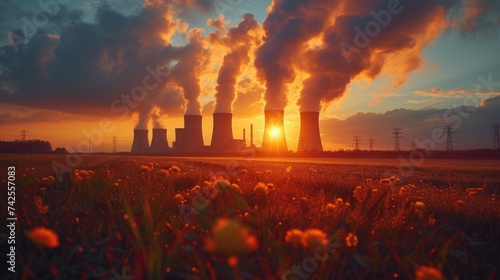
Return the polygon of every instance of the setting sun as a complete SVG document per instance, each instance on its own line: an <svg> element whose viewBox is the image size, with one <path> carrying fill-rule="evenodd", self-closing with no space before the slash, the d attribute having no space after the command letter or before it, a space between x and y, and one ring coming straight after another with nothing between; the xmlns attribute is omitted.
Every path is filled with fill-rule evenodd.
<svg viewBox="0 0 500 280"><path fill-rule="evenodd" d="M271 137L275 138L279 136L280 134L280 130L276 127L275 127L271 129L270 133Z"/></svg>

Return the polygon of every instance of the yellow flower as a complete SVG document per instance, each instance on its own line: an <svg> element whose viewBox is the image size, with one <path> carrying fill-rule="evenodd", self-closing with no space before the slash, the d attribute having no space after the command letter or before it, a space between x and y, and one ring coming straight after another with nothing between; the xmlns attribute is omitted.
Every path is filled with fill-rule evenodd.
<svg viewBox="0 0 500 280"><path fill-rule="evenodd" d="M335 208L336 210L337 205L332 203L327 203L325 207L326 211L332 214L336 213L335 212Z"/></svg>
<svg viewBox="0 0 500 280"><path fill-rule="evenodd" d="M343 203L344 203L342 198L337 198L336 201L335 201L338 206L343 205Z"/></svg>
<svg viewBox="0 0 500 280"><path fill-rule="evenodd" d="M142 165L140 168L140 171L143 173L147 173L151 172L151 168L150 167L146 165Z"/></svg>
<svg viewBox="0 0 500 280"><path fill-rule="evenodd" d="M304 234L303 231L302 231L298 229L290 229L292 230L288 230L285 236L285 241L295 247L296 247L301 244L302 244L302 238Z"/></svg>
<svg viewBox="0 0 500 280"><path fill-rule="evenodd" d="M445 279L442 273L437 269L433 267L429 266L424 266L422 265L416 270L415 275L416 280L443 280Z"/></svg>
<svg viewBox="0 0 500 280"><path fill-rule="evenodd" d="M355 235L351 233L350 233L346 236L345 240L348 247L357 247L358 243L358 237Z"/></svg>
<svg viewBox="0 0 500 280"><path fill-rule="evenodd" d="M174 173L180 173L181 171L180 167L176 166L172 166L171 168L171 172Z"/></svg>
<svg viewBox="0 0 500 280"><path fill-rule="evenodd" d="M253 189L256 194L259 195L267 196L268 194L268 188L266 184L260 182L256 185L255 185L254 189Z"/></svg>
<svg viewBox="0 0 500 280"><path fill-rule="evenodd" d="M84 180L88 180L90 177L89 172L86 170L81 170L80 169L79 174L82 178Z"/></svg>
<svg viewBox="0 0 500 280"><path fill-rule="evenodd" d="M57 234L57 233L50 229L48 229L44 227L36 227L30 231L27 231L26 234L29 240L39 247L51 248L55 248L59 246L59 238Z"/></svg>
<svg viewBox="0 0 500 280"><path fill-rule="evenodd" d="M326 235L324 232L318 229L307 229L304 233L302 237L302 245L307 248L315 249L318 245L325 245L327 244Z"/></svg>
<svg viewBox="0 0 500 280"><path fill-rule="evenodd" d="M426 207L424 203L420 201L415 202L415 205L414 205L417 210L421 211L425 211L426 209Z"/></svg>
<svg viewBox="0 0 500 280"><path fill-rule="evenodd" d="M239 186L239 185L233 183L230 187L231 187L231 189L235 191L240 193L242 192L240 187Z"/></svg>
<svg viewBox="0 0 500 280"><path fill-rule="evenodd" d="M255 236L251 234L249 228L242 224L238 220L223 218L219 218L211 230L211 237L205 239L205 249L210 252L229 256L243 254L256 250L259 246L258 242Z"/></svg>
<svg viewBox="0 0 500 280"><path fill-rule="evenodd" d="M231 183L228 180L224 179L217 179L214 183L215 186L220 190L224 190L230 187Z"/></svg>
<svg viewBox="0 0 500 280"><path fill-rule="evenodd" d="M159 169L156 173L158 177L163 178L165 178L169 176L170 174L170 172L168 170L164 169Z"/></svg>
<svg viewBox="0 0 500 280"><path fill-rule="evenodd" d="M183 195L178 193L178 195L177 193L174 197L174 199L177 203L181 203L185 200L184 199Z"/></svg>

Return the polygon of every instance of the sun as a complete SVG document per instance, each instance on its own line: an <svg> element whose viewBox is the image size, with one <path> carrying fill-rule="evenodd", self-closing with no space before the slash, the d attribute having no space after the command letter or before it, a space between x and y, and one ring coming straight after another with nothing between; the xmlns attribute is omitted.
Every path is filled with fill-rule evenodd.
<svg viewBox="0 0 500 280"><path fill-rule="evenodd" d="M279 136L280 134L280 130L277 128L275 127L271 129L270 133L271 137L275 138Z"/></svg>

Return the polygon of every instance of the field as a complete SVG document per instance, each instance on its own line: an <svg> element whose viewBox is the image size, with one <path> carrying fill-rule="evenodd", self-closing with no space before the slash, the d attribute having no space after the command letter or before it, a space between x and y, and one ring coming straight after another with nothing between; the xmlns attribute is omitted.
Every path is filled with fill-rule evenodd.
<svg viewBox="0 0 500 280"><path fill-rule="evenodd" d="M66 173L57 174L52 167L54 161L67 165L66 156L2 155L0 165L6 175L8 166L15 166L16 172L16 278L33 279L328 279L478 279L497 279L500 267L500 161L448 161L428 160L418 167L402 166L398 160L328 159L266 159L137 157L127 156L86 156ZM2 176L2 200L6 200L7 176ZM2 207L2 217L7 217L7 207ZM7 251L6 241L1 246Z"/></svg>

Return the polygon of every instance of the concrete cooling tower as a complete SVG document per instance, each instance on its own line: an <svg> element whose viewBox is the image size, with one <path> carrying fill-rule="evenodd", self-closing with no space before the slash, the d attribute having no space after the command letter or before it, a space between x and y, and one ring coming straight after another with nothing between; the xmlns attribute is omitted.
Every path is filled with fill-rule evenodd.
<svg viewBox="0 0 500 280"><path fill-rule="evenodd" d="M212 135L211 146L212 150L222 151L229 148L233 141L232 124L232 113L213 113L213 131Z"/></svg>
<svg viewBox="0 0 500 280"><path fill-rule="evenodd" d="M319 112L300 112L301 122L299 140L297 151L300 152L307 152L316 151L320 152L323 151L319 128Z"/></svg>
<svg viewBox="0 0 500 280"><path fill-rule="evenodd" d="M148 131L147 129L135 129L134 132L134 137L131 152L134 153L143 153L148 152L149 148Z"/></svg>
<svg viewBox="0 0 500 280"><path fill-rule="evenodd" d="M174 148L180 152L198 152L202 150L204 146L203 140L202 129L202 115L184 115L184 128L175 129L176 139Z"/></svg>
<svg viewBox="0 0 500 280"><path fill-rule="evenodd" d="M262 147L263 152L267 154L272 154L274 155L282 153L289 151L288 150L285 137L284 126L283 120L284 120L284 110L265 110L265 126Z"/></svg>
<svg viewBox="0 0 500 280"><path fill-rule="evenodd" d="M150 150L151 153L162 153L167 152L169 148L167 140L167 129L159 128L154 128L153 131L153 135Z"/></svg>

